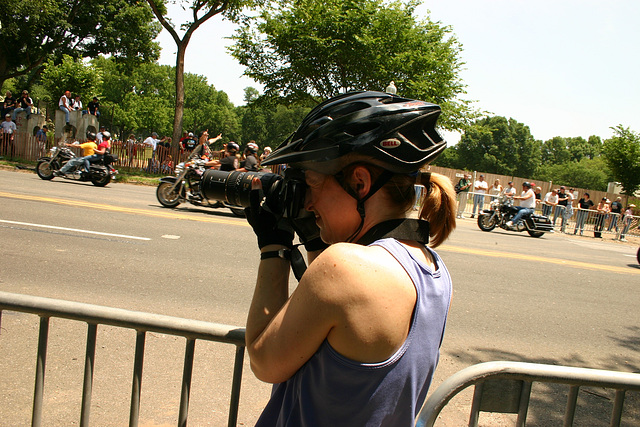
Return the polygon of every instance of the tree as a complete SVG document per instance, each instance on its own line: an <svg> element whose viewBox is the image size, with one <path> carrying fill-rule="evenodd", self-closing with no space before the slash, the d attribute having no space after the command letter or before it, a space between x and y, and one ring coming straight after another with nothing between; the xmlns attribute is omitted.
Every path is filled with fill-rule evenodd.
<svg viewBox="0 0 640 427"><path fill-rule="evenodd" d="M215 15L222 13L234 16L248 2L244 0L190 0L179 0L180 4L183 8L187 7L192 10L193 20L183 23L180 27L184 32L181 38L167 13L166 0L147 0L154 14L162 26L169 32L177 46L175 85L175 110L173 128L174 149L177 155L177 142L181 136L183 123L185 95L184 80L184 63L186 50L193 34L199 26Z"/></svg>
<svg viewBox="0 0 640 427"><path fill-rule="evenodd" d="M622 193L628 196L631 196L640 189L640 135L628 128L619 125L613 129L615 135L603 143L603 152L605 160L612 172L615 179L621 183Z"/></svg>
<svg viewBox="0 0 640 427"><path fill-rule="evenodd" d="M455 147L458 157L458 169L474 169L490 173L494 173L524 177L533 177L540 163L541 155L541 143L533 138L528 127L514 120L499 116L495 116L478 120L464 132L460 141Z"/></svg>
<svg viewBox="0 0 640 427"><path fill-rule="evenodd" d="M610 176L610 172L603 158L599 157L591 159L585 157L579 162L570 161L560 164L543 164L535 176L536 179L547 181L552 181L559 184L581 188L585 188L600 191L606 191Z"/></svg>
<svg viewBox="0 0 640 427"><path fill-rule="evenodd" d="M244 74L265 85L265 96L275 98L282 96L288 100L313 105L319 101L349 90L383 90L393 79L400 95L438 103L444 111L441 126L451 129L460 127L475 117L469 102L457 98L466 92L459 75L463 64L459 57L461 47L449 27L428 20L420 21L413 17L418 1L386 3L380 0L284 0L271 10L266 10L257 17L247 19L232 38L236 41L229 51L241 64L247 67Z"/></svg>
<svg viewBox="0 0 640 427"><path fill-rule="evenodd" d="M131 65L158 59L159 47L154 40L160 30L160 26L152 20L152 14L147 4L139 0L3 0L3 5L0 9L0 88L6 79L29 75L27 86L37 77L46 61L50 59L59 64L65 54L77 59L95 57L101 54L110 54L118 61Z"/></svg>
<svg viewBox="0 0 640 427"><path fill-rule="evenodd" d="M101 74L92 64L83 62L75 59L67 55L63 55L62 62L58 65L50 58L45 65L40 76L40 84L45 88L48 93L45 99L48 101L54 101L57 103L59 97L67 90L79 95L85 99L84 104L85 106L89 96L96 94L101 82Z"/></svg>

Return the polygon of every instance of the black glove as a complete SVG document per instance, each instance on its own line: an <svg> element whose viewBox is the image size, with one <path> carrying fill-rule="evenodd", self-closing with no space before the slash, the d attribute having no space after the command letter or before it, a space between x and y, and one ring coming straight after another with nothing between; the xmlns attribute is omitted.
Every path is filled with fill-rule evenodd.
<svg viewBox="0 0 640 427"><path fill-rule="evenodd" d="M250 190L250 207L245 209L245 214L257 237L259 249L271 244L277 244L292 248L293 244L293 231L289 225L284 220L280 219L274 214L264 205L260 206L263 198L262 190Z"/></svg>
<svg viewBox="0 0 640 427"><path fill-rule="evenodd" d="M320 230L315 221L314 215L310 212L306 212L292 220L292 226L307 251L317 251L326 249L329 245L322 241L320 237Z"/></svg>

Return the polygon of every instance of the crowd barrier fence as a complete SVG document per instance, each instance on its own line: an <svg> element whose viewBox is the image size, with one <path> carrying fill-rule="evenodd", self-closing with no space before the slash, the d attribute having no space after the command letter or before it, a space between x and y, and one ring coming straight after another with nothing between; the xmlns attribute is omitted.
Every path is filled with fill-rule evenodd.
<svg viewBox="0 0 640 427"><path fill-rule="evenodd" d="M478 426L480 412L487 412L509 414L517 414L516 426L524 427L530 403L533 383L558 384L568 385L567 401L562 424L566 427L574 425L576 411L579 405L578 398L581 387L597 387L614 391L615 396L611 410L610 426L620 426L624 411L625 396L628 391L640 392L640 374L614 371L520 362L505 362L497 361L477 364L463 369L442 382L429 397L419 412L416 422L416 427L430 427L434 425L441 411L453 397L470 386L474 386L474 392L471 404L469 422L470 427Z"/></svg>
<svg viewBox="0 0 640 427"><path fill-rule="evenodd" d="M146 333L153 332L182 337L186 339L181 392L179 407L178 426L185 426L187 422L196 340L203 340L234 345L236 348L228 416L228 426L235 426L237 422L239 400L245 348L245 328L220 324L121 309L69 301L17 294L0 291L0 326L3 310L35 314L40 317L32 411L32 426L37 427L42 426L42 415L48 339L50 334L49 327L50 318L54 317L87 323L87 333L81 411L79 418L79 425L85 427L91 425L89 420L93 383L93 377L98 325L106 325L136 330L135 351L130 403L129 426L134 427L138 426L140 406L141 389Z"/></svg>

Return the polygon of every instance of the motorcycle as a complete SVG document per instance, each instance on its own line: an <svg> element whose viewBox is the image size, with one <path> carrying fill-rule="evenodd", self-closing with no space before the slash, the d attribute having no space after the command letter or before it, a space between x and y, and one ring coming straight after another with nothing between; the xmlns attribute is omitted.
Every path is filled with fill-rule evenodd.
<svg viewBox="0 0 640 427"><path fill-rule="evenodd" d="M197 206L212 208L229 208L235 216L245 217L244 207L230 204L224 201L217 201L211 202L203 197L200 188L200 183L203 175L206 169L205 165L207 161L199 159L194 159L177 165L175 169L175 176L168 176L161 178L156 191L156 196L161 205L168 208L175 208L181 203L187 202Z"/></svg>
<svg viewBox="0 0 640 427"><path fill-rule="evenodd" d="M110 183L116 176L118 172L112 165L117 160L117 156L106 154L98 162L92 163L91 162L89 172L85 172L83 164L75 166L67 173L59 176L66 179L71 179L81 181L91 181L94 186L103 187ZM73 151L66 147L61 147L55 146L50 149L50 157L42 157L37 160L36 172L39 177L44 180L51 180L56 176L53 172L59 172L62 167L69 161L77 157Z"/></svg>
<svg viewBox="0 0 640 427"><path fill-rule="evenodd" d="M525 216L520 224L510 227L506 224L515 216L518 211L513 205L513 199L505 196L500 196L491 201L489 209L481 210L477 222L480 229L487 232L492 231L496 226L506 230L519 232L526 231L531 237L540 237L546 232L553 232L553 226L552 222L548 217L541 215L533 214Z"/></svg>

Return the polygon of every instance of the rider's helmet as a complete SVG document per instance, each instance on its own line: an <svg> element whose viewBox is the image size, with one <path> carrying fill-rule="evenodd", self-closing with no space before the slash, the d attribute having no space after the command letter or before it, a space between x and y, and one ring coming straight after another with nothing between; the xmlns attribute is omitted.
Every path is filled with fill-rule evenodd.
<svg viewBox="0 0 640 427"><path fill-rule="evenodd" d="M254 154L258 152L259 148L257 144L253 142L249 142L247 145L246 149L249 153L253 153Z"/></svg>
<svg viewBox="0 0 640 427"><path fill-rule="evenodd" d="M442 109L437 105L381 92L361 91L343 94L321 103L308 114L296 131L265 159L264 165L287 163L292 166L332 175L337 173L349 164L359 161L375 164L394 173L412 173L434 160L446 147L446 143L434 127Z"/></svg>
<svg viewBox="0 0 640 427"><path fill-rule="evenodd" d="M532 189L532 184L530 182L526 181L521 184L525 187L530 189L531 187Z"/></svg>
<svg viewBox="0 0 640 427"><path fill-rule="evenodd" d="M86 135L86 139L90 141L95 141L96 139L96 134L94 132L88 131L87 131Z"/></svg>
<svg viewBox="0 0 640 427"><path fill-rule="evenodd" d="M105 131L101 134L103 134L103 140L107 140L111 138L111 136L110 132L106 131Z"/></svg>
<svg viewBox="0 0 640 427"><path fill-rule="evenodd" d="M232 141L228 143L227 143L226 147L227 151L232 152L237 152L239 149L239 145L236 143Z"/></svg>

